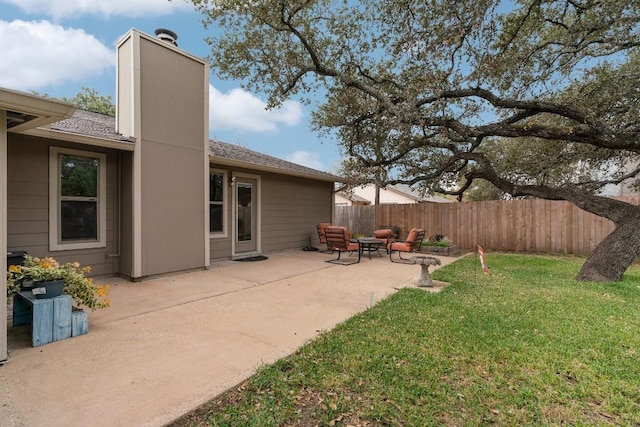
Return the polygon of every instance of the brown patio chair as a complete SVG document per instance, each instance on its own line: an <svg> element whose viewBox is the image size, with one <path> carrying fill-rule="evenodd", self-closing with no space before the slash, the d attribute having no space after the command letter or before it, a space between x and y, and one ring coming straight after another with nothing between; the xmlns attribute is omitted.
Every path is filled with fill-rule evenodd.
<svg viewBox="0 0 640 427"><path fill-rule="evenodd" d="M401 254L402 252L409 253L414 253L419 251L426 232L426 230L422 229L412 228L406 240L402 242L400 241L392 242L388 247L390 259L393 262L406 263L410 260L402 258ZM394 251L397 251L398 253L399 260L394 261L392 255Z"/></svg>
<svg viewBox="0 0 640 427"><path fill-rule="evenodd" d="M338 258L336 259L325 261L327 262L348 265L360 262L361 255L360 248L358 243L353 243L349 241L349 234L346 227L334 227L332 226L325 229L325 235L328 249L334 251L338 251ZM358 259L351 261L341 260L341 253L350 251L350 256L354 252L358 252Z"/></svg>
<svg viewBox="0 0 640 427"><path fill-rule="evenodd" d="M325 235L325 230L326 228L331 226L331 223L320 223L316 226L320 243L326 245L327 243ZM334 253L327 246L325 250L323 251L330 253Z"/></svg>
<svg viewBox="0 0 640 427"><path fill-rule="evenodd" d="M385 248L388 252L390 246L395 240L395 234L392 227L382 226L373 232L375 238L385 241Z"/></svg>
<svg viewBox="0 0 640 427"><path fill-rule="evenodd" d="M378 228L378 230L391 230L393 236L391 236L395 239L398 239L399 235L399 230L397 226L385 225L380 225Z"/></svg>

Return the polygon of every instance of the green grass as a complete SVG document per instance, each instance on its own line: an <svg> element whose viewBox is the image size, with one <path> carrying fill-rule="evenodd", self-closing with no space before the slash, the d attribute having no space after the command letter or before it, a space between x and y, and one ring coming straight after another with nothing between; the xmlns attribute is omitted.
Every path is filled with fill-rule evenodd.
<svg viewBox="0 0 640 427"><path fill-rule="evenodd" d="M497 425L640 425L640 266L634 265L618 284L581 283L574 280L584 258L491 254L486 257L492 274L483 277L474 257L467 257L436 271L433 278L452 283L437 295L417 289L404 289L312 341L291 356L261 369L251 379L177 421L175 425L251 426L310 425L399 426L454 425L458 426Z"/></svg>

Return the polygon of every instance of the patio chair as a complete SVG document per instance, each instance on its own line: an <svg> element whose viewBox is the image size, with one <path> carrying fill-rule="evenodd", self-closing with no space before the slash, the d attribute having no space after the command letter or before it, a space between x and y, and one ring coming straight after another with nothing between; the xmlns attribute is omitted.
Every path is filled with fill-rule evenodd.
<svg viewBox="0 0 640 427"><path fill-rule="evenodd" d="M378 228L378 230L391 230L392 234L392 236L394 239L398 239L399 237L399 230L398 226L384 225L380 225Z"/></svg>
<svg viewBox="0 0 640 427"><path fill-rule="evenodd" d="M321 244L327 245L327 243L325 235L325 230L326 228L331 226L331 223L320 223L316 226L320 243ZM333 251L329 249L328 245L324 251L324 252L331 253L333 253Z"/></svg>
<svg viewBox="0 0 640 427"><path fill-rule="evenodd" d="M395 241L396 236L394 232L392 227L384 226L380 226L380 228L374 231L374 237L381 240L385 240L385 248L388 254L390 245Z"/></svg>
<svg viewBox="0 0 640 427"><path fill-rule="evenodd" d="M338 251L338 258L336 259L326 261L326 262L347 265L359 263L361 256L360 247L358 243L353 243L349 241L349 234L346 227L334 227L330 226L325 229L325 236L328 249L334 251ZM358 259L351 261L341 260L341 254L344 252L350 252L350 256L354 252L358 252Z"/></svg>
<svg viewBox="0 0 640 427"><path fill-rule="evenodd" d="M423 229L412 228L406 240L402 242L400 241L392 242L388 247L389 254L391 262L404 263L409 263L409 259L402 258L401 254L402 252L409 253L414 253L420 250L422 242L427 231ZM398 252L399 260L395 261L392 256L394 251Z"/></svg>

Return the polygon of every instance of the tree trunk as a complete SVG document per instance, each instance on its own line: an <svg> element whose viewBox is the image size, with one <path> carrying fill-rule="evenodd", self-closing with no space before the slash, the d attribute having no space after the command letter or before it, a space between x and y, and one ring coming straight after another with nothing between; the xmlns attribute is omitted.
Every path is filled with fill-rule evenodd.
<svg viewBox="0 0 640 427"><path fill-rule="evenodd" d="M615 282L620 281L624 273L633 262L640 254L640 206L612 198L586 193L569 187L555 188L544 186L527 186L510 188L499 177L497 181L502 184L503 190L513 195L530 195L551 200L567 200L583 210L610 220L616 225L615 230L603 239L595 248L582 267L577 277L580 281Z"/></svg>
<svg viewBox="0 0 640 427"><path fill-rule="evenodd" d="M622 221L618 222L615 230L600 242L595 248L582 267L576 280L585 281L616 282L621 280L622 276L631 264L640 254L640 216L637 211L636 214L628 216Z"/></svg>

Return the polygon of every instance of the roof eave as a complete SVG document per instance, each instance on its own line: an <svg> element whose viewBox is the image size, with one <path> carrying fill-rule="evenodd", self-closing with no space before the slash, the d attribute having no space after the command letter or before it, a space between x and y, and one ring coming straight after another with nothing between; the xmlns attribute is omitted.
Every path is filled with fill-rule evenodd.
<svg viewBox="0 0 640 427"><path fill-rule="evenodd" d="M226 166L247 168L260 171L274 173L282 175L292 176L316 180L326 182L345 182L343 178L335 176L326 176L296 171L292 171L274 167L248 162L221 157L211 154L209 157L213 163Z"/></svg>
<svg viewBox="0 0 640 427"><path fill-rule="evenodd" d="M0 109L27 115L33 117L18 125L12 127L7 131L14 132L22 132L36 127L43 126L66 119L70 118L77 109L74 105L38 96L11 90L0 88Z"/></svg>
<svg viewBox="0 0 640 427"><path fill-rule="evenodd" d="M46 128L37 128L28 130L22 133L27 135L65 141L97 147L101 147L115 149L122 151L134 151L135 147L135 143L124 141L120 141L68 132Z"/></svg>
<svg viewBox="0 0 640 427"><path fill-rule="evenodd" d="M385 188L387 191L391 191L395 193L411 199L420 202L425 201L423 198L417 197L400 190L393 188L389 186Z"/></svg>

